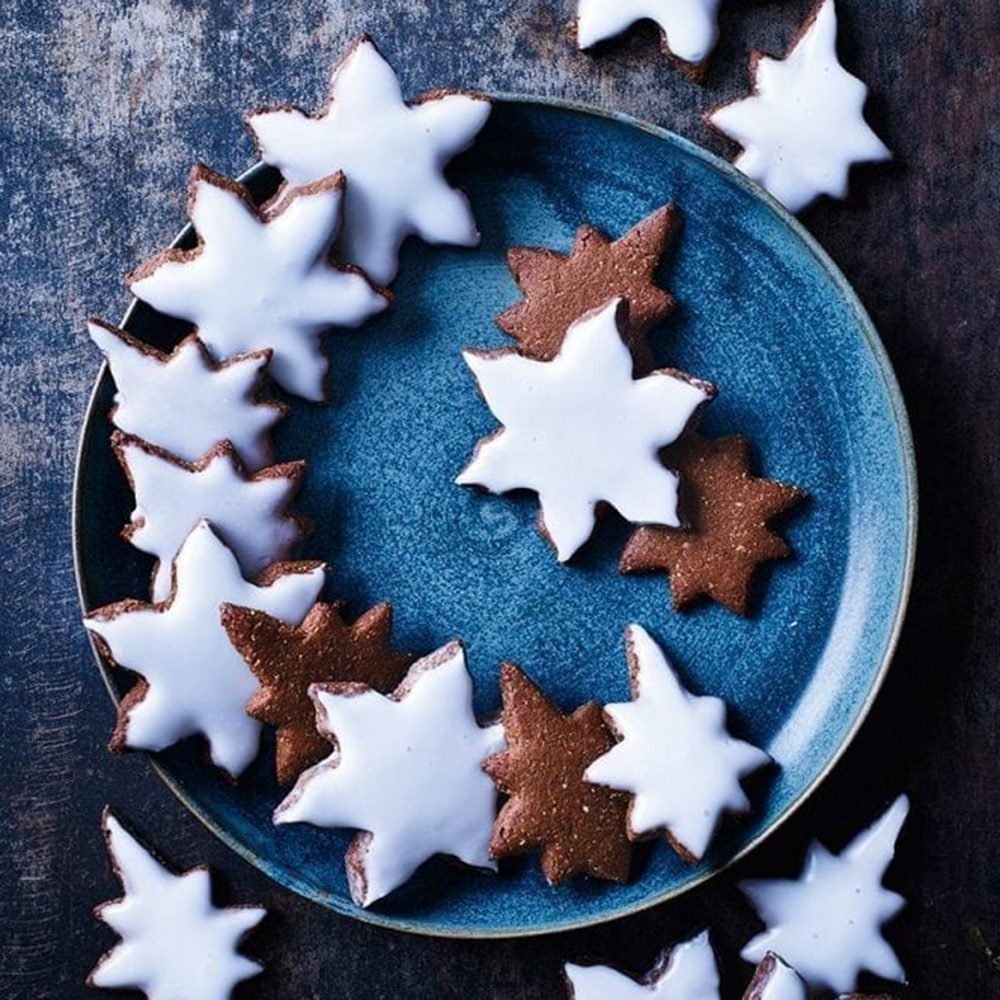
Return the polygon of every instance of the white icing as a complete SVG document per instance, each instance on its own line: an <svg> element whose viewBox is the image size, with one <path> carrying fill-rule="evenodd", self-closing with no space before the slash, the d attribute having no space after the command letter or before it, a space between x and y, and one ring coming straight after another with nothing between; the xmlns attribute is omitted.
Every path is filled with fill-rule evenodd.
<svg viewBox="0 0 1000 1000"><path fill-rule="evenodd" d="M569 964L565 965L565 973L570 986L570 1000L701 1000L719 1000L719 979L716 961L706 931L696 937L674 948L643 982L639 982L611 968L599 965L587 966Z"/></svg>
<svg viewBox="0 0 1000 1000"><path fill-rule="evenodd" d="M227 1000L238 983L258 974L263 966L237 953L242 938L263 919L267 911L258 907L242 906L217 909L212 905L210 876L206 868L194 868L178 876L167 870L124 828L110 812L103 820L109 851L126 895L100 907L97 915L123 939L99 961L89 981L100 989L139 989L151 1000Z"/></svg>
<svg viewBox="0 0 1000 1000"><path fill-rule="evenodd" d="M230 440L248 469L254 471L267 463L270 451L267 434L283 414L280 406L256 402L253 395L267 362L267 354L259 353L237 358L221 366L215 365L195 338L185 339L171 355L163 355L139 344L122 331L97 321L88 322L88 333L107 359L116 387L113 423L119 428L167 451L184 461L195 462L221 441Z"/></svg>
<svg viewBox="0 0 1000 1000"><path fill-rule="evenodd" d="M633 670L633 701L607 705L605 710L622 741L588 767L584 777L589 781L632 793L634 797L629 814L630 831L638 837L663 830L697 860L703 856L724 811L746 812L750 804L740 782L744 776L767 764L771 758L763 751L730 736L726 728L726 706L719 698L694 696L683 688L662 650L642 627L632 624L626 631L626 644Z"/></svg>
<svg viewBox="0 0 1000 1000"><path fill-rule="evenodd" d="M905 906L904 898L882 887L882 880L894 854L895 843L910 808L906 797L900 797L873 826L859 835L840 855L833 855L817 842L810 847L800 880L750 880L740 886L767 925L767 930L751 940L742 950L742 958L757 962L769 951L783 957L815 988L827 987L839 993L855 990L859 974L863 969L889 980L905 982L905 974L896 954L882 936L881 927Z"/></svg>
<svg viewBox="0 0 1000 1000"><path fill-rule="evenodd" d="M458 484L483 486L495 494L523 487L538 493L545 528L561 562L568 560L591 536L598 501L610 502L629 521L677 526L677 476L659 461L658 451L678 438L698 408L711 397L704 388L664 371L633 380L631 354L621 338L616 317L621 300L615 300L580 320L569 329L559 354L549 363L526 359L512 350L492 353L465 352L464 357L477 379L489 407L505 429L481 443L468 466L457 478Z"/></svg>
<svg viewBox="0 0 1000 1000"><path fill-rule="evenodd" d="M327 361L320 347L320 333L330 326L355 327L385 307L388 301L359 274L334 268L327 258L340 225L343 192L331 184L289 194L262 219L241 196L209 175L195 178L189 215L202 244L199 252L183 261L164 261L144 277L130 282L132 294L164 313L195 323L200 337L218 359L266 348L273 350L270 371L276 382L289 392L317 402L324 398Z"/></svg>
<svg viewBox="0 0 1000 1000"><path fill-rule="evenodd" d="M772 954L773 964L766 979L759 985L751 1000L808 1000L806 984L796 971L789 966L779 957Z"/></svg>
<svg viewBox="0 0 1000 1000"><path fill-rule="evenodd" d="M119 451L135 491L136 505L131 516L129 542L158 559L152 590L153 600L165 600L171 588L171 564L184 540L201 519L209 520L237 557L247 577L255 577L274 562L286 558L301 539L302 525L286 512L298 485L290 476L268 475L266 470L252 478L245 477L228 450L212 456L204 468L196 469L167 460L134 439L126 439Z"/></svg>
<svg viewBox="0 0 1000 1000"><path fill-rule="evenodd" d="M579 0L577 26L578 47L585 49L619 36L633 24L645 18L654 21L664 33L668 50L681 60L692 63L704 62L716 44L718 34L716 18L720 0Z"/></svg>
<svg viewBox="0 0 1000 1000"><path fill-rule="evenodd" d="M227 603L258 609L297 626L318 596L324 582L323 567L281 575L268 586L260 587L243 580L236 560L206 522L200 522L184 543L176 560L176 591L166 606L141 605L107 619L95 614L85 619L85 626L104 640L117 664L142 676L150 687L143 698L127 713L125 745L136 749L161 750L188 736L201 733L208 741L213 762L235 777L256 757L261 725L245 713L245 705L259 687L251 670L231 645L220 620L220 604Z"/></svg>
<svg viewBox="0 0 1000 1000"><path fill-rule="evenodd" d="M850 166L855 163L891 160L891 153L862 117L868 87L841 66L836 53L837 19L834 0L824 0L807 30L783 60L762 56L757 64L755 92L743 100L722 106L710 114L710 123L744 147L734 165L766 189L794 213L799 211L823 193L841 199L847 195Z"/></svg>
<svg viewBox="0 0 1000 1000"><path fill-rule="evenodd" d="M315 118L292 107L261 111L247 117L264 161L277 167L290 184L300 185L339 170L347 176L344 231L338 245L345 259L363 268L374 281L386 286L397 275L399 245L412 233L429 242L475 246L479 238L467 199L447 183L441 171L453 156L469 147L490 114L490 103L483 98L459 94L437 95L409 106L404 103L396 75L371 41L363 38L333 72L329 105Z"/></svg>
<svg viewBox="0 0 1000 1000"><path fill-rule="evenodd" d="M504 746L502 726L479 727L472 708L472 684L461 645L454 642L413 665L402 686L406 693L393 699L368 689L363 693L337 694L319 684L311 693L318 706L320 732L335 737L338 749L325 761L307 771L275 813L275 823L306 822L325 827L354 827L371 835L363 854L363 879L351 878L351 892L359 906L368 906L406 881L420 864L435 854L453 855L471 866L496 868L489 856L488 842L496 808L496 790L482 768L484 759Z"/></svg>

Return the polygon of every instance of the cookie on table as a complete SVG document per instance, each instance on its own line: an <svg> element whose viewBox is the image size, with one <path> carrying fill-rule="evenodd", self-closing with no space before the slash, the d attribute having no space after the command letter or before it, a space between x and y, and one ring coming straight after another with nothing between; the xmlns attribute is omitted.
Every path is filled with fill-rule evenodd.
<svg viewBox="0 0 1000 1000"><path fill-rule="evenodd" d="M541 531L554 547L560 562L567 562L592 535L598 504L608 504L631 522L679 526L677 475L660 462L660 450L678 439L716 393L712 385L667 368L634 379L632 356L622 336L628 325L628 304L617 298L578 319L568 330L559 353L549 362L530 360L511 348L489 351L465 351L464 357L501 429L479 442L471 461L455 480L458 484L479 486L497 495L524 487L539 495Z"/></svg>
<svg viewBox="0 0 1000 1000"><path fill-rule="evenodd" d="M590 702L567 716L554 706L516 665L506 662L501 671L502 719L507 742L506 749L486 761L485 770L508 798L497 818L490 840L490 855L496 859L540 849L542 870L549 884L556 885L579 873L621 882L628 879L632 848L625 831L629 796L584 781L585 769L613 745L613 738L603 721L600 705Z"/></svg>
<svg viewBox="0 0 1000 1000"><path fill-rule="evenodd" d="M130 598L89 612L84 623L109 661L137 675L139 680L119 703L117 722L110 745L112 750L162 750L192 735L202 735L207 739L212 762L235 779L257 756L261 724L246 714L245 705L258 689L257 679L231 644L220 620L220 607L227 602L256 608L291 624L300 622L317 598L324 584L324 566L317 562L277 563L252 582L244 579L236 558L204 520L196 526L182 545L173 566L171 591L165 601L150 604Z"/></svg>
<svg viewBox="0 0 1000 1000"><path fill-rule="evenodd" d="M771 526L772 521L801 502L807 494L795 486L755 476L750 471L749 442L737 436L710 439L689 433L671 449L668 460L681 477L681 512L686 525L683 529L646 525L635 529L619 561L622 573L667 572L674 606L682 611L700 597L708 597L740 615L748 615L753 577L761 563L788 558L792 550Z"/></svg>
<svg viewBox="0 0 1000 1000"><path fill-rule="evenodd" d="M647 216L614 242L593 226L586 225L579 227L569 256L548 248L514 247L507 254L508 265L525 298L496 317L498 325L518 342L518 350L524 357L550 362L561 350L566 333L578 318L617 297L629 302L628 324L622 334L635 359L636 374L644 374L653 367L651 351L646 339L651 328L675 310L675 299L656 283L656 270L680 226L680 212L672 205L664 205Z"/></svg>
<svg viewBox="0 0 1000 1000"><path fill-rule="evenodd" d="M115 430L112 436L112 447L135 495L135 507L122 534L133 546L156 557L152 588L153 600L164 601L171 588L171 564L185 539L200 520L209 520L239 560L245 574L251 577L264 572L271 564L288 558L311 527L309 519L290 509L306 467L305 461L284 462L248 475L230 442L221 442L195 463L183 462L168 453L137 438Z"/></svg>
<svg viewBox="0 0 1000 1000"><path fill-rule="evenodd" d="M335 746L330 756L301 775L296 786L275 811L274 823L306 823L329 828L359 829L345 859L351 896L359 906L368 907L407 881L421 864L436 854L449 855L473 867L495 869L489 850L490 832L496 812L496 789L481 765L504 744L501 725L479 726L472 707L472 683L461 644L454 641L413 664L401 684L388 696L358 683L315 684L309 689L316 706L318 730Z"/></svg>
<svg viewBox="0 0 1000 1000"><path fill-rule="evenodd" d="M316 729L316 711L308 692L311 683L344 682L362 683L382 693L389 693L401 682L415 657L391 648L392 607L382 603L366 611L349 626L345 621L343 604L316 603L299 624L285 622L260 609L223 604L220 618L231 642L253 672L260 686L246 705L247 714L261 722L276 726L276 776L279 784L287 784L330 752L330 742Z"/></svg>
<svg viewBox="0 0 1000 1000"><path fill-rule="evenodd" d="M96 907L95 916L118 934L121 940L101 958L87 980L87 986L104 990L138 989L150 1000L229 1000L237 984L261 973L263 966L239 953L245 937L267 916L263 908L245 905L220 908L213 906L210 871L202 865L177 874L162 864L108 809L104 809L102 828L113 869L124 890L124 896Z"/></svg>
<svg viewBox="0 0 1000 1000"><path fill-rule="evenodd" d="M719 106L705 114L706 124L743 148L734 165L767 190L791 212L799 212L823 194L840 199L847 197L850 167L856 163L889 161L893 154L865 121L863 111L868 92L866 85L843 68L837 56L837 16L834 0L820 0L807 18L783 60L755 51L750 61L751 95Z"/></svg>
<svg viewBox="0 0 1000 1000"><path fill-rule="evenodd" d="M305 185L339 170L347 176L344 228L337 247L343 259L362 268L377 284L388 285L397 274L399 247L412 234L431 244L476 245L480 238L466 196L449 185L442 172L450 159L470 146L490 115L491 103L482 95L438 89L405 103L395 73L366 34L356 39L333 72L328 101L323 109L312 116L290 105L255 111L245 118L263 161L277 168L290 185Z"/></svg>
<svg viewBox="0 0 1000 1000"><path fill-rule="evenodd" d="M223 440L230 440L248 471L256 471L268 464L273 454L268 432L288 411L284 404L263 398L263 386L271 350L261 350L234 356L223 362L216 362L196 335L187 336L169 353L161 352L128 333L98 319L88 321L88 333L107 360L116 388L110 419L117 428L162 449L184 461L195 462Z"/></svg>
<svg viewBox="0 0 1000 1000"><path fill-rule="evenodd" d="M356 327L387 306L389 298L356 269L335 265L329 257L341 227L345 184L343 175L332 172L303 187L281 191L270 202L258 208L244 186L197 163L189 178L188 214L199 241L193 249L167 249L147 260L125 278L131 293L164 314L194 323L200 338L217 360L266 349L271 351L270 374L285 391L316 402L326 399L328 363L320 345L320 334L330 327Z"/></svg>

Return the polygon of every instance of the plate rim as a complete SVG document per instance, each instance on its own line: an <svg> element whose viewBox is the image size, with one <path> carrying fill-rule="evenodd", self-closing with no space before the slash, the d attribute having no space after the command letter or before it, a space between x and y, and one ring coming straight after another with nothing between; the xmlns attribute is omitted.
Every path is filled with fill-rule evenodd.
<svg viewBox="0 0 1000 1000"><path fill-rule="evenodd" d="M775 198L722 157L675 132L629 114L563 98L501 91L484 95L493 103L542 107L589 116L639 129L676 147L726 176L770 210L801 242L834 285L842 302L849 307L862 340L874 362L893 418L903 475L902 496L906 527L902 574L891 626L876 673L862 703L839 745L810 782L769 825L727 859L705 869L683 885L611 908L599 914L514 928L458 927L385 914L347 904L337 896L279 877L274 866L202 810L185 788L153 754L144 754L153 770L184 807L233 852L280 887L345 916L379 927L435 938L495 940L541 936L600 925L631 916L687 894L737 865L775 835L820 788L855 740L883 686L897 648L912 589L917 544L919 500L915 450L905 402L890 358L864 305L838 265L805 226ZM109 366L103 359L87 401L75 454L71 498L71 530L75 586L82 613L88 610L80 526L83 518L82 473L96 422L98 399ZM86 635L104 684L116 707L119 702L111 669L103 658L92 633ZM260 160L236 176L239 182L251 180L266 168ZM126 329L139 303L133 297L118 324ZM193 232L189 221L169 245L176 246Z"/></svg>

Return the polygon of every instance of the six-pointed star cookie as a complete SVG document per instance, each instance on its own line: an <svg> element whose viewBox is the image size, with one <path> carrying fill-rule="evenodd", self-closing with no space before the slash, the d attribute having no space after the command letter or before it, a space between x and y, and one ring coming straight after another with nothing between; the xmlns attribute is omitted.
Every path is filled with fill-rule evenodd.
<svg viewBox="0 0 1000 1000"><path fill-rule="evenodd" d="M746 812L750 806L740 780L771 761L764 751L730 736L726 728L726 706L719 698L694 696L683 688L662 650L641 626L633 624L624 633L630 672L632 701L607 705L604 712L620 741L587 769L586 779L633 794L628 820L629 834L638 839L663 833L680 854L694 863L701 860L724 812Z"/></svg>
<svg viewBox="0 0 1000 1000"><path fill-rule="evenodd" d="M267 915L264 909L253 906L214 907L212 903L211 875L203 865L178 875L165 867L105 808L102 826L113 868L125 892L124 897L98 906L94 915L119 934L121 941L102 957L86 981L90 987L113 990L137 989L150 1000L227 1000L238 983L260 973L262 966L237 952L244 938Z"/></svg>
<svg viewBox="0 0 1000 1000"><path fill-rule="evenodd" d="M117 428L167 451L183 461L195 462L223 440L230 440L248 470L255 471L266 465L272 455L267 433L288 409L283 404L260 399L261 381L272 352L265 350L235 356L221 364L214 361L196 335L189 335L167 355L112 326L94 318L88 322L88 332L107 360L117 388L110 417Z"/></svg>
<svg viewBox="0 0 1000 1000"><path fill-rule="evenodd" d="M330 260L331 248L341 227L344 175L331 174L308 185L281 193L261 209L256 206L243 186L197 164L190 175L188 213L200 242L192 250L168 249L139 266L125 279L132 293L163 313L195 323L200 338L218 359L263 349L271 349L270 374L286 391L317 402L325 399L328 364L320 345L320 332L330 327L355 327L386 307L388 299L355 270L337 267Z"/></svg>
<svg viewBox="0 0 1000 1000"><path fill-rule="evenodd" d="M744 148L734 165L764 187L792 212L799 212L823 193L839 199L847 195L850 166L856 163L891 160L891 153L862 116L868 87L842 67L837 56L837 18L834 0L820 0L783 61L758 52L751 59L752 95L718 107L707 114L705 122Z"/></svg>
<svg viewBox="0 0 1000 1000"><path fill-rule="evenodd" d="M677 476L660 462L659 450L676 440L716 391L711 385L665 369L633 380L632 358L620 332L627 328L627 304L620 298L581 318L567 331L562 348L550 363L523 358L513 349L485 352L468 351L464 354L494 415L505 427L480 443L470 463L456 480L459 484L481 486L496 494L524 487L539 494L542 533L554 544L559 560L565 562L591 537L598 503L607 502L629 521L677 526Z"/></svg>
<svg viewBox="0 0 1000 1000"><path fill-rule="evenodd" d="M833 855L817 842L810 847L800 880L750 880L740 885L768 927L745 946L741 956L748 961L758 962L769 950L784 957L815 988L827 987L839 993L855 989L860 971L867 970L889 981L905 982L905 973L893 949L883 937L880 929L906 905L903 897L882 887L883 878L892 860L897 839L909 809L908 799L900 797L873 826L859 835L840 855Z"/></svg>
<svg viewBox="0 0 1000 1000"><path fill-rule="evenodd" d="M275 564L253 584L244 579L235 558L206 522L199 523L183 544L173 567L173 588L167 600L156 605L129 599L93 611L83 620L113 664L138 674L141 679L121 701L111 749L161 750L191 735L202 734L208 740L212 761L233 776L239 775L257 755L260 724L245 713L245 705L258 687L255 677L231 645L220 620L220 606L227 602L258 608L293 624L301 621L324 585L324 566L315 562Z"/></svg>
<svg viewBox="0 0 1000 1000"><path fill-rule="evenodd" d="M568 963L564 970L569 989L569 1000L671 1000L719 1000L719 978L715 957L706 931L696 937L665 952L649 974L641 980L636 980L607 966L598 965L584 966Z"/></svg>
<svg viewBox="0 0 1000 1000"><path fill-rule="evenodd" d="M688 527L679 529L643 525L634 531L620 559L620 570L625 573L664 571L668 572L674 608L683 609L700 596L707 596L740 615L748 614L752 580L759 564L788 557L791 552L786 542L769 526L773 519L802 501L807 494L792 485L753 476L749 470L749 445L744 439L735 436L711 440L689 433L671 450L669 461L681 476L681 512Z"/></svg>
<svg viewBox="0 0 1000 1000"><path fill-rule="evenodd" d="M628 324L623 335L635 359L637 372L644 373L653 367L646 336L651 328L675 308L674 298L655 283L656 270L679 225L679 212L670 204L656 210L615 241L610 241L602 232L590 225L579 227L569 256L546 248L516 247L507 252L508 264L525 298L496 317L498 325L518 342L519 353L536 360L551 361L560 351L567 331L579 317L617 297L629 302Z"/></svg>
<svg viewBox="0 0 1000 1000"><path fill-rule="evenodd" d="M475 245L480 238L466 197L447 183L442 170L452 157L469 147L489 116L491 104L482 96L438 90L405 104L395 74L368 36L361 36L333 72L328 105L315 117L289 106L257 111L246 118L264 161L278 168L291 185L305 184L338 170L347 176L344 230L338 246L346 260L363 268L374 281L387 286L396 275L400 244L412 233L433 244Z"/></svg>
<svg viewBox="0 0 1000 1000"><path fill-rule="evenodd" d="M328 759L305 772L274 814L275 823L304 822L331 828L354 828L360 831L347 852L346 863L351 896L359 906L369 906L408 880L419 865L437 853L453 856L474 867L495 868L489 853L489 837L496 810L496 789L482 768L483 761L504 744L501 725L478 726L472 706L472 685L461 644L455 641L415 663L397 689L388 697L360 684L316 684L309 690L316 704L318 729L336 745Z"/></svg>
<svg viewBox="0 0 1000 1000"><path fill-rule="evenodd" d="M255 675L261 686L245 707L248 714L259 721L277 726L276 769L278 784L287 784L329 752L329 742L316 730L316 711L307 691L313 682L361 682L384 694L395 689L415 658L391 649L392 606L385 604L376 605L348 626L343 618L343 604L316 603L299 625L290 624L254 608L223 605L222 622L231 641Z"/></svg>
<svg viewBox="0 0 1000 1000"><path fill-rule="evenodd" d="M586 767L610 748L614 741L603 721L600 706L591 702L564 716L514 664L506 663L501 671L502 717L508 749L488 759L484 768L500 789L510 796L497 818L490 841L490 853L495 859L540 849L543 873L550 884L558 884L579 873L617 881L627 880L632 848L625 831L628 796L583 781Z"/></svg>

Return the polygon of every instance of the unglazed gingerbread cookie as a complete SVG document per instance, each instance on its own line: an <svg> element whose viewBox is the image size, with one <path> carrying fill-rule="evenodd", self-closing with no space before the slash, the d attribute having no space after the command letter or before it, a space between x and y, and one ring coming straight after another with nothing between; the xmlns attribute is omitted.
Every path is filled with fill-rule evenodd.
<svg viewBox="0 0 1000 1000"><path fill-rule="evenodd" d="M255 906L214 907L212 903L211 877L207 867L199 866L177 875L159 862L106 807L101 824L113 868L124 890L124 897L98 906L94 915L116 932L122 940L101 958L86 982L89 986L100 989L141 991L149 1000L228 1000L237 984L262 972L262 965L238 953L244 937L265 918L266 910Z"/></svg>
<svg viewBox="0 0 1000 1000"><path fill-rule="evenodd" d="M265 162L277 167L290 185L303 185L340 170L348 179L344 228L338 247L344 259L361 267L374 281L387 286L397 274L399 247L411 233L432 244L477 245L479 237L467 198L448 184L442 171L450 159L470 146L490 114L490 101L479 95L436 90L405 104L396 75L368 36L360 36L334 71L327 105L314 116L288 105L253 112L246 120Z"/></svg>
<svg viewBox="0 0 1000 1000"><path fill-rule="evenodd" d="M753 977L741 1000L809 1000L806 984L798 974L778 956L768 952L757 966Z"/></svg>
<svg viewBox="0 0 1000 1000"><path fill-rule="evenodd" d="M678 526L676 475L659 460L659 450L676 440L715 393L713 386L666 368L634 380L632 357L621 336L628 323L628 305L619 298L582 317L568 330L559 353L549 362L532 361L509 348L491 352L466 351L464 355L490 408L504 428L479 443L471 461L455 482L479 486L498 494L524 487L539 494L541 531L552 542L560 562L566 562L591 537L598 503L608 503L629 521Z"/></svg>
<svg viewBox="0 0 1000 1000"><path fill-rule="evenodd" d="M507 252L508 264L525 298L496 317L498 325L518 342L519 353L536 360L551 361L560 351L568 330L578 318L618 297L629 302L628 324L622 334L636 361L637 373L644 373L653 367L646 337L650 329L674 310L675 299L656 283L656 271L679 226L679 214L673 205L665 205L649 215L614 242L591 225L579 227L569 256L546 248L516 247Z"/></svg>
<svg viewBox="0 0 1000 1000"><path fill-rule="evenodd" d="M392 608L387 604L376 605L349 625L343 619L343 604L317 603L297 626L254 608L222 605L222 623L233 645L248 664L261 686L246 705L246 712L253 718L277 727L276 770L278 784L287 784L330 752L329 742L316 728L316 709L307 692L311 683L340 682L360 682L384 694L393 690L402 680L414 657L391 649Z"/></svg>
<svg viewBox="0 0 1000 1000"><path fill-rule="evenodd" d="M847 197L850 166L857 163L891 160L891 152L865 121L863 111L868 92L866 85L843 68L837 57L837 18L834 0L820 0L806 21L784 59L778 59L756 51L751 58L750 71L752 92L749 97L719 106L705 115L706 123L743 147L734 165L765 188L792 212L799 212L822 194L837 198Z"/></svg>
<svg viewBox="0 0 1000 1000"><path fill-rule="evenodd" d="M475 867L495 868L489 853L489 839L496 808L496 790L482 768L484 760L504 745L501 725L478 726L472 707L472 683L461 644L455 641L415 663L395 692L387 697L361 684L321 684L309 689L317 710L317 728L336 746L329 758L305 772L274 814L275 823L303 822L330 828L360 829L345 858L351 896L359 906L369 906L408 880L418 866L435 854L447 854Z"/></svg>
<svg viewBox="0 0 1000 1000"><path fill-rule="evenodd" d="M221 363L215 362L196 335L187 336L167 355L112 326L94 318L88 322L88 334L107 359L116 388L110 419L118 429L168 452L183 461L195 462L225 439L231 442L248 471L255 471L267 464L272 455L268 432L288 410L283 404L261 398L261 387L271 353L268 349L237 355Z"/></svg>
<svg viewBox="0 0 1000 1000"><path fill-rule="evenodd" d="M229 441L221 443L195 463L181 462L166 452L117 430L112 436L112 447L135 494L135 507L123 535L133 546L157 558L152 587L153 600L164 600L171 589L171 564L184 540L201 519L208 520L237 557L246 576L256 576L272 564L288 557L311 526L311 521L290 509L306 467L303 461L285 462L248 475Z"/></svg>
<svg viewBox="0 0 1000 1000"><path fill-rule="evenodd" d="M500 811L490 839L490 855L496 859L540 849L543 874L551 885L559 884L574 875L583 874L616 881L628 879L632 846L624 832L629 796L584 782L584 772L589 764L608 750L614 741L603 721L600 707L592 701L566 716L552 704L516 665L507 663L501 669L502 717L508 748L487 760L484 769L509 798Z"/></svg>
<svg viewBox="0 0 1000 1000"><path fill-rule="evenodd" d="M750 474L749 444L739 436L712 440L688 433L670 452L668 461L681 476L681 513L688 527L681 529L644 525L635 530L622 555L619 566L623 573L663 571L668 572L674 608L683 609L703 595L742 615L748 614L752 581L758 565L790 556L788 544L769 526L774 519L803 500L807 494L796 487Z"/></svg>
<svg viewBox="0 0 1000 1000"><path fill-rule="evenodd" d="M257 754L260 724L245 713L245 705L258 688L255 677L231 645L220 620L220 608L226 601L259 609L290 623L299 623L317 597L324 583L324 567L314 562L275 564L253 584L242 577L237 561L206 522L199 523L184 542L173 566L172 591L164 602L152 604L127 599L90 612L84 621L111 662L138 675L140 680L121 701L110 749L161 750L197 733L207 738L213 763L235 778L250 764Z"/></svg>
<svg viewBox="0 0 1000 1000"><path fill-rule="evenodd" d="M281 192L274 199L258 209L243 186L197 164L189 179L188 214L199 240L191 250L167 249L142 264L125 279L133 294L165 314L195 323L199 337L218 360L263 349L272 351L270 374L287 392L318 402L326 397L327 362L320 345L320 333L331 327L355 327L386 307L388 299L355 270L335 266L330 259L331 248L341 228L344 175L332 173L305 186Z"/></svg>

